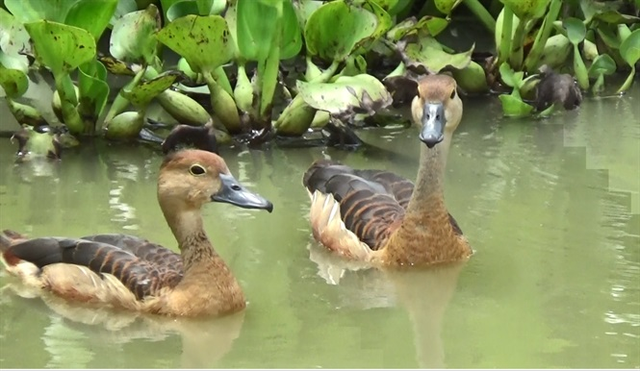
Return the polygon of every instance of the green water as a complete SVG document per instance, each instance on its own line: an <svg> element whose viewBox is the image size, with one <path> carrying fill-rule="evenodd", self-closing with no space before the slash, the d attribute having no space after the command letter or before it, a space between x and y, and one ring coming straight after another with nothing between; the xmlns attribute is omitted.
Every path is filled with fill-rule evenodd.
<svg viewBox="0 0 640 371"><path fill-rule="evenodd" d="M19 289L14 278L0 274L0 367L88 367L92 368L215 367L446 367L455 368L640 367L640 122L637 118L640 92L637 85L628 97L586 101L580 109L544 121L499 119L498 100L466 102L465 117L454 138L446 178L446 201L477 253L463 267L390 275L374 271L343 272L313 243L307 217L309 201L299 179L312 160L326 156L354 166L386 168L414 178L419 147L415 128L363 130L362 139L384 150L349 152L323 148L256 151L225 149L222 153L237 178L275 203L274 214L212 203L205 210L205 225L214 244L240 280L250 304L244 314L217 320L165 320L99 311L81 311L76 307L45 302ZM55 235L77 236L105 232L133 233L169 246L176 246L156 203L155 184L160 155L147 148L91 148L65 152L62 163L13 164L14 145L0 139L0 225L36 236Z"/></svg>

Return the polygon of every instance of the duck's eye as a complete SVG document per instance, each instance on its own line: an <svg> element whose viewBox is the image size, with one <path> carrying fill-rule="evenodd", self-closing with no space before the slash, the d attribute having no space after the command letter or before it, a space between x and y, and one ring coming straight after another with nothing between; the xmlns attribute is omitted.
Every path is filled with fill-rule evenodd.
<svg viewBox="0 0 640 371"><path fill-rule="evenodd" d="M192 175L197 176L202 175L206 173L206 171L204 167L198 164L194 164L196 165L192 165L189 169L189 171Z"/></svg>
<svg viewBox="0 0 640 371"><path fill-rule="evenodd" d="M456 95L456 89L453 89L453 90L450 96L450 99L454 99Z"/></svg>

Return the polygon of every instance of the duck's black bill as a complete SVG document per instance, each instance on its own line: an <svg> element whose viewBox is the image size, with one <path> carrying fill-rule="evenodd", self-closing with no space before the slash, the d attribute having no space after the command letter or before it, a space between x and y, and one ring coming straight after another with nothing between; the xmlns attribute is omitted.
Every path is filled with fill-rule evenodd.
<svg viewBox="0 0 640 371"><path fill-rule="evenodd" d="M422 120L422 128L419 136L420 140L426 144L428 148L432 148L444 139L444 129L446 122L444 108L442 103L428 103L424 105Z"/></svg>
<svg viewBox="0 0 640 371"><path fill-rule="evenodd" d="M232 175L226 174L221 174L220 179L222 183L222 187L219 192L211 197L212 201L228 203L242 208L253 209L262 209L272 213L273 208L273 204L264 198L256 194L251 192L242 186Z"/></svg>

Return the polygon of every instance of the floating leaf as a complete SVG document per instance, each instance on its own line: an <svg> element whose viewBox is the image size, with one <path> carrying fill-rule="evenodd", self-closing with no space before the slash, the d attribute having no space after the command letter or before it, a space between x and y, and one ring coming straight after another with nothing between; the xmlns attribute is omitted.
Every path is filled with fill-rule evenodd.
<svg viewBox="0 0 640 371"><path fill-rule="evenodd" d="M62 73L67 73L75 69L80 65L94 58L96 54L96 45L95 40L92 35L83 29L58 23L43 20L25 24L33 42L38 62L50 68L55 75Z"/></svg>
<svg viewBox="0 0 640 371"><path fill-rule="evenodd" d="M586 36L586 28L583 22L576 18L568 18L563 21L563 26L567 32L567 36L570 42L575 45L583 41Z"/></svg>
<svg viewBox="0 0 640 371"><path fill-rule="evenodd" d="M97 60L93 60L79 67L78 81L79 95L79 112L85 117L90 117L94 120L98 118L102 112L106 104L110 90L106 81L107 75L107 71L104 65Z"/></svg>
<svg viewBox="0 0 640 371"><path fill-rule="evenodd" d="M64 22L69 10L78 0L4 0L4 5L16 18L20 23L27 23L42 20L46 20L60 23Z"/></svg>
<svg viewBox="0 0 640 371"><path fill-rule="evenodd" d="M539 18L543 16L548 5L551 0L500 0L504 5L509 7L517 17L521 20L526 20Z"/></svg>
<svg viewBox="0 0 640 371"><path fill-rule="evenodd" d="M610 75L615 73L617 67L615 62L612 57L606 54L602 54L595 58L593 62L589 68L588 73L590 77L595 78L599 77L601 75Z"/></svg>
<svg viewBox="0 0 640 371"><path fill-rule="evenodd" d="M181 74L175 71L170 71L157 76L153 79L143 82L135 86L130 90L123 91L123 96L129 100L135 107L145 107L151 100L171 86Z"/></svg>
<svg viewBox="0 0 640 371"><path fill-rule="evenodd" d="M343 61L359 43L373 35L378 27L378 20L376 15L360 7L349 5L343 0L337 0L325 4L318 8L309 18L305 26L304 35L308 51L312 55L318 55L321 59Z"/></svg>
<svg viewBox="0 0 640 371"><path fill-rule="evenodd" d="M522 101L521 99L513 95L503 94L499 96L502 106L504 115L510 117L523 117L528 115L532 112L534 107Z"/></svg>
<svg viewBox="0 0 640 371"><path fill-rule="evenodd" d="M447 67L451 67L455 69L463 69L467 67L471 61L471 56L474 50L475 44L466 52L455 54L449 54L444 51L442 46L433 38L429 36L420 37L419 44L413 43L407 45L403 53L406 60L407 66L417 67L421 67L432 73L438 73Z"/></svg>
<svg viewBox="0 0 640 371"><path fill-rule="evenodd" d="M621 43L619 51L622 57L630 66L634 66L640 59L640 29L636 29Z"/></svg>
<svg viewBox="0 0 640 371"><path fill-rule="evenodd" d="M70 25L85 29L92 34L95 39L98 40L108 25L118 5L118 0L79 0L71 6L65 19L64 23Z"/></svg>
<svg viewBox="0 0 640 371"><path fill-rule="evenodd" d="M157 41L155 34L161 25L160 15L158 9L152 4L147 9L133 12L125 15L116 22L112 31L110 42L110 54L117 59L128 62L152 64L156 55L157 45Z"/></svg>
<svg viewBox="0 0 640 371"><path fill-rule="evenodd" d="M23 25L12 15L0 7L0 50L9 55L16 55L19 53L31 53L30 37Z"/></svg>
<svg viewBox="0 0 640 371"><path fill-rule="evenodd" d="M200 73L212 71L231 60L233 56L234 48L226 21L219 15L201 16L190 15L178 19L163 28L157 35L158 40L186 59L193 70Z"/></svg>
<svg viewBox="0 0 640 371"><path fill-rule="evenodd" d="M334 83L309 83L298 80L297 85L300 95L308 105L316 109L326 111L334 115L338 115L354 113L364 113L373 114L377 111L388 106L392 103L392 97L381 82L373 76L364 74L353 76L345 76L338 78Z"/></svg>

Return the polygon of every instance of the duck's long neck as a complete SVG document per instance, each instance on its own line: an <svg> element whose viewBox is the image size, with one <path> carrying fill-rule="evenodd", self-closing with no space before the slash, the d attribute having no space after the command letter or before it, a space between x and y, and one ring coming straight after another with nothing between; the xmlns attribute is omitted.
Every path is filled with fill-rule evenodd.
<svg viewBox="0 0 640 371"><path fill-rule="evenodd" d="M407 216L416 217L423 217L436 212L440 213L444 207L443 183L448 153L451 139L451 135L445 135L445 139L434 147L430 149L425 145L421 144L419 170L413 193L407 208Z"/></svg>

